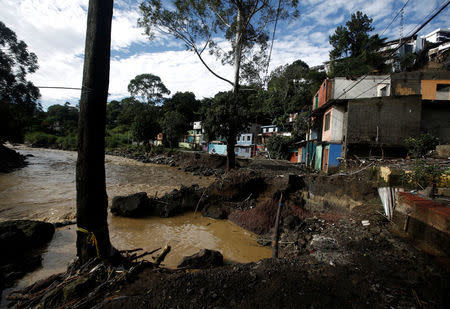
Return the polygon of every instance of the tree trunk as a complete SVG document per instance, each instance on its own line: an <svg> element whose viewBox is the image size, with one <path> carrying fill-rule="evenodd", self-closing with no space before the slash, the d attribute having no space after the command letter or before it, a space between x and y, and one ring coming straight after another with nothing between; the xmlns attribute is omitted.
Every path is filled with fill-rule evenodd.
<svg viewBox="0 0 450 309"><path fill-rule="evenodd" d="M111 26L113 7L113 0L90 0L89 4L86 37L82 90L80 102L80 114L78 128L78 156L76 168L77 208L77 256L83 261L89 258L97 256L103 258L112 256L115 251L110 242L107 219L107 209L108 203L105 180L104 152L105 142L106 104L108 94L110 59Z"/></svg>
<svg viewBox="0 0 450 309"><path fill-rule="evenodd" d="M239 91L240 67L242 55L242 39L243 35L242 22L242 15L241 10L242 9L238 8L237 21L237 28L235 42L234 67L233 92L234 96L231 103L233 108L231 110L236 110L237 99L237 95ZM228 171L236 167L235 158L235 150L234 150L237 131L236 133L236 128L233 124L230 129L229 135L227 138L227 171Z"/></svg>
<svg viewBox="0 0 450 309"><path fill-rule="evenodd" d="M234 168L235 168L236 165L235 160L235 149L234 151L235 146L236 136L236 132L234 128L230 128L229 136L227 138L227 171L229 171Z"/></svg>

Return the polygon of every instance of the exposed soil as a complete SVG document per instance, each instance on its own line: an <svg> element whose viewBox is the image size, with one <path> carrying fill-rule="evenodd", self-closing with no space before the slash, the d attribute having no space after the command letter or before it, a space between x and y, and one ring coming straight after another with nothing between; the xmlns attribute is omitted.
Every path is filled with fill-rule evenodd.
<svg viewBox="0 0 450 309"><path fill-rule="evenodd" d="M260 235L259 243L267 245L271 242L276 211L282 192L283 199L279 258L262 260L256 263L227 265L210 269L184 269L172 270L155 267L151 264L141 264L126 268L122 266L88 266L81 272L69 272L46 284L43 292L26 290L17 297L19 304L30 304L30 299L38 295L33 304L40 303L43 308L62 306L69 308L287 308L326 308L330 307L349 308L450 308L450 280L449 269L436 262L436 258L416 249L413 244L393 234L393 224L382 215L382 208L376 194L376 186L365 173L332 177L313 175L299 176L303 171L296 166L269 160L247 160L244 168L221 176L202 193L200 204L203 214L229 219ZM221 158L214 158L210 162L199 153L170 157L171 163L182 168L198 165L197 172L223 169ZM438 254L439 261L448 261L448 257ZM165 196L166 201L180 193ZM58 288L48 289L53 284ZM195 205L196 198L189 205Z"/></svg>

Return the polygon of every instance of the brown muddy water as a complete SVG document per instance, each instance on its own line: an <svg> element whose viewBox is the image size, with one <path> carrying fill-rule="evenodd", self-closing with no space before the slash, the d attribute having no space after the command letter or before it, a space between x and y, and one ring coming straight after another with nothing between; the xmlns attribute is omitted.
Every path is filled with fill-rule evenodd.
<svg viewBox="0 0 450 309"><path fill-rule="evenodd" d="M188 213L174 218L159 218L155 217L136 219L109 216L109 225L112 244L119 249L143 248L145 250L152 250L169 244L173 249L164 262L167 267L175 267L182 257L196 252L202 248L220 250L228 262L245 262L256 261L270 256L270 249L256 245L255 235L246 231L227 220L216 220L203 217L199 214ZM28 158L29 166L8 174L0 174L0 220L21 219L29 219L53 222L74 219L76 206L75 175L76 152L19 147L15 149L25 155L33 155ZM171 167L142 163L132 160L106 155L106 181L109 200L116 195L125 195L144 191L153 196L157 194L158 196L184 185L198 184L202 187L209 185L214 178L194 176ZM75 256L75 225L56 230L53 240L43 254L43 268L25 276L18 284L19 288L55 273L64 271L67 265Z"/></svg>

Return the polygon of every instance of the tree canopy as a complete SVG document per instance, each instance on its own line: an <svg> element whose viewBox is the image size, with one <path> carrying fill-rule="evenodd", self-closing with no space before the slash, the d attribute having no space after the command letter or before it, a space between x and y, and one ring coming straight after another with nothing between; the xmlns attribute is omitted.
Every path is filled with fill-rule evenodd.
<svg viewBox="0 0 450 309"><path fill-rule="evenodd" d="M153 105L160 102L164 95L169 95L171 91L169 91L161 80L161 78L155 75L151 74L140 74L130 81L128 85L128 91L132 96L136 96L140 98L142 102L151 104Z"/></svg>
<svg viewBox="0 0 450 309"><path fill-rule="evenodd" d="M375 29L372 25L373 19L362 12L358 11L350 15L352 16L345 24L345 26L338 26L333 34L329 36L329 42L333 49L330 52L330 59L332 62L332 75L337 76L360 75L364 74L374 69L381 69L380 66L383 62L377 52L382 45L385 39L380 38L378 34L370 35L370 32Z"/></svg>
<svg viewBox="0 0 450 309"><path fill-rule="evenodd" d="M0 123L0 144L8 140L13 142L22 140L25 127L30 125L34 112L41 107L38 102L40 95L38 88L26 78L28 73L33 73L38 69L37 56L33 53L28 51L28 47L26 43L18 39L15 33L0 21Z"/></svg>
<svg viewBox="0 0 450 309"><path fill-rule="evenodd" d="M285 19L292 15L297 16L297 0L241 0L235 1L197 0L176 0L164 2L157 0L147 0L140 5L141 15L138 24L143 28L151 40L159 33L166 33L184 42L186 48L194 52L209 71L217 77L229 83L235 89L239 89L240 77L247 81L257 79L258 72L265 67L267 58L266 50L269 37L268 26L279 19ZM235 69L233 78L226 78L217 74L206 62L203 56L205 50L221 59L223 64L233 64ZM215 40L215 38L222 37L230 43L228 49L224 50L223 40Z"/></svg>

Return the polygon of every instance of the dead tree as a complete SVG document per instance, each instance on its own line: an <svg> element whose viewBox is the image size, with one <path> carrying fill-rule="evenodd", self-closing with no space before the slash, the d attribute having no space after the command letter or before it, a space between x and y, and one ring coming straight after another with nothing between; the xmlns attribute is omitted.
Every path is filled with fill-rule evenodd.
<svg viewBox="0 0 450 309"><path fill-rule="evenodd" d="M77 208L77 255L82 261L95 256L103 258L111 256L115 251L110 242L107 220L107 209L108 203L105 180L104 152L105 136L106 106L109 82L110 60L111 27L113 8L113 0L90 0L88 12L82 89L80 103L80 113L78 127L78 156L76 168Z"/></svg>

